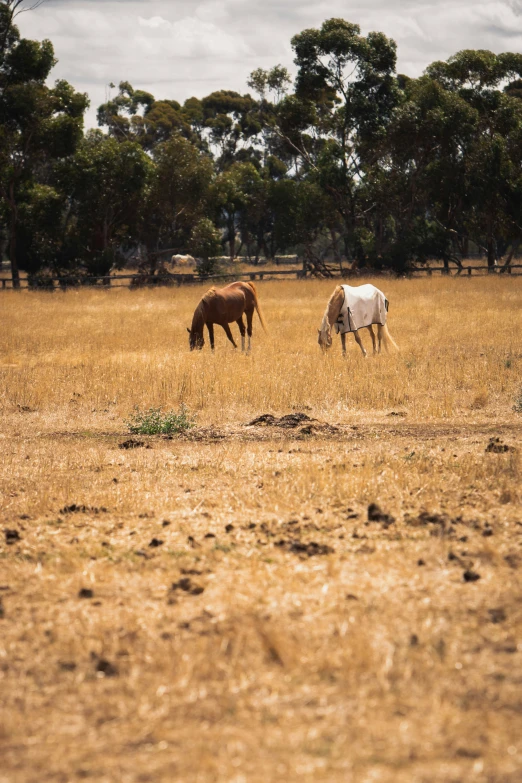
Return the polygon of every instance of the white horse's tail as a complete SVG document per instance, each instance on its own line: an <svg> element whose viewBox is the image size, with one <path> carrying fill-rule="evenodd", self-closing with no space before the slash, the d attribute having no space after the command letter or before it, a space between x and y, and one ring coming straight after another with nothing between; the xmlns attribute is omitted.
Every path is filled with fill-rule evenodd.
<svg viewBox="0 0 522 783"><path fill-rule="evenodd" d="M382 325L379 325L378 329L379 329L382 340L386 351L389 352L389 347L392 346L398 351L400 351L399 347L391 335L386 324Z"/></svg>

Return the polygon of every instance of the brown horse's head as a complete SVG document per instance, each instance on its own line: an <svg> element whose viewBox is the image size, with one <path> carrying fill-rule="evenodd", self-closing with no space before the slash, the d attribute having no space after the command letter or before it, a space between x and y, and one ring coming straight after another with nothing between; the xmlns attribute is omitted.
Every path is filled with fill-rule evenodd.
<svg viewBox="0 0 522 783"><path fill-rule="evenodd" d="M204 347L204 342L203 331L200 333L187 327L187 330L189 334L189 347L191 351L196 350L200 350Z"/></svg>
<svg viewBox="0 0 522 783"><path fill-rule="evenodd" d="M331 328L329 327L327 328L318 330L318 343L324 354L332 345L332 341Z"/></svg>

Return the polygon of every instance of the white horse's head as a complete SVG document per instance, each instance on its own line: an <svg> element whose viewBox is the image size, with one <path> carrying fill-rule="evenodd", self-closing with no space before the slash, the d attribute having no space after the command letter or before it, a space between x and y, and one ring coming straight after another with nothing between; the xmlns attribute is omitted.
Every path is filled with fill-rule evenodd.
<svg viewBox="0 0 522 783"><path fill-rule="evenodd" d="M327 324L323 323L321 329L318 330L318 343L324 354L331 348L332 344L332 340L331 327Z"/></svg>

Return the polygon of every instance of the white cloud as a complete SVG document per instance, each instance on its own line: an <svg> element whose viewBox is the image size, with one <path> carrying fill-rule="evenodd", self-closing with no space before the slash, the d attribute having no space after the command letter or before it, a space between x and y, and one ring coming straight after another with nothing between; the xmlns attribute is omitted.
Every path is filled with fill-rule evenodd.
<svg viewBox="0 0 522 783"><path fill-rule="evenodd" d="M229 12L227 8L227 3L220 0L209 0L208 2L204 2L197 6L195 13L197 17L205 21L210 21L214 22L229 18Z"/></svg>
<svg viewBox="0 0 522 783"><path fill-rule="evenodd" d="M171 28L171 23L167 20L159 16L155 16L147 19L140 16L138 18L140 26L147 27L152 29L164 27Z"/></svg>

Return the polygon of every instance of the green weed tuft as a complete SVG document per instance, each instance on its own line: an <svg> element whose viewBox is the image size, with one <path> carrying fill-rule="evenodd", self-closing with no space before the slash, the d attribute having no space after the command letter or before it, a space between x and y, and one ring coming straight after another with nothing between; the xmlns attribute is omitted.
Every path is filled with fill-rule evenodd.
<svg viewBox="0 0 522 783"><path fill-rule="evenodd" d="M124 422L128 427L131 434L149 435L162 434L167 435L180 434L189 430L195 426L195 415L191 414L186 406L182 403L179 408L178 412L172 411L162 412L161 408L156 408L152 407L147 410L141 410L137 405L132 416Z"/></svg>

